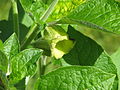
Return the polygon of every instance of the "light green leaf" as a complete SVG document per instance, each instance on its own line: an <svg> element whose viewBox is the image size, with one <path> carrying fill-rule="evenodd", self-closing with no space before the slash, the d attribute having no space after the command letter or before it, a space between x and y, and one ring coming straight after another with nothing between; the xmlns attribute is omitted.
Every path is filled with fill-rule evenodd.
<svg viewBox="0 0 120 90"><path fill-rule="evenodd" d="M105 52L103 52L98 58L94 65L96 67L104 71L109 73L116 74L116 76L113 86L112 90L118 90L118 82L117 69L110 56Z"/></svg>
<svg viewBox="0 0 120 90"><path fill-rule="evenodd" d="M50 21L54 20L59 19L67 15L71 12L77 7L81 4L85 2L87 0L59 0L59 1L55 8L53 12L49 18L48 21Z"/></svg>
<svg viewBox="0 0 120 90"><path fill-rule="evenodd" d="M114 0L86 0L86 2L82 4L66 16L65 18L61 19L61 21L57 23L67 23L82 24L89 27L94 28L100 29L103 30L112 32L116 33L120 33L120 27L119 22L120 24L119 20L120 22L120 3L119 3Z"/></svg>
<svg viewBox="0 0 120 90"><path fill-rule="evenodd" d="M117 73L118 79L119 80L118 83L118 90L120 89L120 48L117 52L112 55L113 62L115 65L117 69Z"/></svg>
<svg viewBox="0 0 120 90"><path fill-rule="evenodd" d="M2 50L4 45L3 44L2 40L0 40L0 50Z"/></svg>
<svg viewBox="0 0 120 90"><path fill-rule="evenodd" d="M73 27L69 26L68 29L68 35L71 37L69 38L75 40L75 44L73 48L71 49L69 53L63 56L64 60L69 64L74 65L94 65L94 64L97 59L101 54L103 51L102 47L98 45L95 41L85 36L79 32L74 29Z"/></svg>
<svg viewBox="0 0 120 90"><path fill-rule="evenodd" d="M13 33L4 43L4 47L3 51L6 55L9 61L13 56L14 56L19 53L19 43L17 37L15 33Z"/></svg>
<svg viewBox="0 0 120 90"><path fill-rule="evenodd" d="M94 66L99 68L104 71L110 73L117 74L117 69L110 56L106 54L108 53L104 52L98 57L98 58L94 65Z"/></svg>
<svg viewBox="0 0 120 90"><path fill-rule="evenodd" d="M8 64L8 60L5 54L0 50L0 70L1 70L6 73L7 72Z"/></svg>
<svg viewBox="0 0 120 90"><path fill-rule="evenodd" d="M34 90L111 90L115 77L115 75L113 74L107 73L100 70L94 67L86 66L70 66L68 67L60 68L54 71L49 73L46 75L42 77L41 78L37 83L36 85L36 89Z"/></svg>
<svg viewBox="0 0 120 90"><path fill-rule="evenodd" d="M18 54L14 57L12 58L11 63L12 69L12 73L10 75L10 82L13 84L17 83L17 82L25 77L30 75L31 76L35 73L36 69L36 61L40 58L41 54L41 50L37 49L27 49L23 51Z"/></svg>
<svg viewBox="0 0 120 90"><path fill-rule="evenodd" d="M0 20L7 20L8 18L9 12L11 5L11 0L0 0Z"/></svg>

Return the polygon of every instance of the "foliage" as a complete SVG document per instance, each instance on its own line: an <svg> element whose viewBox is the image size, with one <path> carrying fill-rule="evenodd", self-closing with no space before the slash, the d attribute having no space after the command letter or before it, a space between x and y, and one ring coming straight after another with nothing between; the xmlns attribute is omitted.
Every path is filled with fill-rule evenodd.
<svg viewBox="0 0 120 90"><path fill-rule="evenodd" d="M87 90L120 90L120 64L119 60L120 54L120 49L112 55L108 55L104 48L100 45L94 40L87 36L83 34L80 30L84 28L89 28L97 30L101 30L103 32L111 33L116 34L120 34L120 27L119 23L120 19L120 5L119 0L59 0L10 0L11 4L11 9L8 8L7 11L9 10L9 18L5 20L2 18L0 18L0 63L0 90ZM31 89L27 87L32 86Z"/></svg>

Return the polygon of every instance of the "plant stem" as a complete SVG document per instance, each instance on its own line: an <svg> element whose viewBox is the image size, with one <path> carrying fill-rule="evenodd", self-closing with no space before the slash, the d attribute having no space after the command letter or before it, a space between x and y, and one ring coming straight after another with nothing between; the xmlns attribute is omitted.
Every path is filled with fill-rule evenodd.
<svg viewBox="0 0 120 90"><path fill-rule="evenodd" d="M30 30L27 34L25 39L22 45L21 46L21 50L25 49L36 36L39 32L39 26L37 24L33 24L35 25L31 26Z"/></svg>
<svg viewBox="0 0 120 90"><path fill-rule="evenodd" d="M39 76L41 77L43 74L44 76L46 65L47 56L43 56L42 56L40 61L39 59Z"/></svg>
<svg viewBox="0 0 120 90"><path fill-rule="evenodd" d="M45 22L48 18L54 9L56 5L58 2L58 0L54 0L46 11L40 19Z"/></svg>
<svg viewBox="0 0 120 90"><path fill-rule="evenodd" d="M17 4L17 0L12 0L12 4L13 16L13 27L14 31L16 34L19 39L19 25L18 12Z"/></svg>
<svg viewBox="0 0 120 90"><path fill-rule="evenodd" d="M25 38L25 39L22 45L21 46L21 50L25 49L37 35L38 33L38 24L34 24L34 26L32 26ZM41 21L45 22L50 15L54 9L54 8L56 5L58 1L59 0L54 0L46 11L40 19L41 19Z"/></svg>

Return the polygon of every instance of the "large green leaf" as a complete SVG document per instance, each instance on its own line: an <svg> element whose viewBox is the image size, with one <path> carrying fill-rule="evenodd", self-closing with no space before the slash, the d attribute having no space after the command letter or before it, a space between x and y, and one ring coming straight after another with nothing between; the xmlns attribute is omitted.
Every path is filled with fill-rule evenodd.
<svg viewBox="0 0 120 90"><path fill-rule="evenodd" d="M113 61L116 66L117 70L117 74L119 82L118 81L119 87L118 85L118 90L120 89L120 48L117 52L112 55L112 57Z"/></svg>
<svg viewBox="0 0 120 90"><path fill-rule="evenodd" d="M86 2L82 4L66 16L65 18L61 19L61 21L57 23L67 23L82 24L93 28L97 28L103 30L112 32L116 33L120 33L120 27L119 22L120 24L119 20L120 22L120 3L115 1L116 0L86 0Z"/></svg>
<svg viewBox="0 0 120 90"><path fill-rule="evenodd" d="M36 88L36 90L111 90L114 80L115 76L114 74L110 74L102 71L94 67L86 66L68 66L70 67L66 67L58 69L42 77L41 78L37 83Z"/></svg>
<svg viewBox="0 0 120 90"><path fill-rule="evenodd" d="M14 56L19 53L19 43L17 37L15 33L13 33L4 43L4 49L3 50L6 55L9 61L13 56Z"/></svg>
<svg viewBox="0 0 120 90"><path fill-rule="evenodd" d="M68 34L70 37L70 39L74 39L75 40L75 44L74 46L68 54L64 55L64 57L63 57L66 62L72 65L94 65L94 64L97 59L101 54L103 51L102 47L97 44L96 42L80 33L81 32L76 31L73 27L69 26L68 29Z"/></svg>
<svg viewBox="0 0 120 90"><path fill-rule="evenodd" d="M0 90L8 90L8 81L6 76L5 73L3 73L0 69Z"/></svg>
<svg viewBox="0 0 120 90"><path fill-rule="evenodd" d="M11 63L12 69L12 73L10 75L10 81L12 84L17 83L17 82L25 77L30 75L30 76L34 74L36 70L36 61L40 58L41 54L41 51L38 49L27 49L23 51L18 54L14 57L12 58Z"/></svg>
<svg viewBox="0 0 120 90"><path fill-rule="evenodd" d="M8 60L5 54L0 50L0 70L4 71L2 72L7 72L8 64Z"/></svg>

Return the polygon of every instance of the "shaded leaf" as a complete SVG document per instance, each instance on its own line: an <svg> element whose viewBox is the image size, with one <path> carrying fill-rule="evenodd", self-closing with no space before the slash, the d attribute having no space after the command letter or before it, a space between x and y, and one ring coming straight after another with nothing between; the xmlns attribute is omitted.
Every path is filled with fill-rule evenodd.
<svg viewBox="0 0 120 90"><path fill-rule="evenodd" d="M73 27L69 26L68 29L68 34L70 37L70 39L74 39L76 43L75 44L74 46L68 54L64 55L64 57L63 57L65 61L69 64L74 65L94 65L94 64L97 59L101 54L103 51L102 47L97 44L96 42L89 38L85 36L81 33L75 30Z"/></svg>

